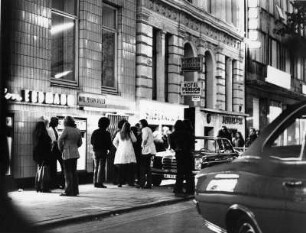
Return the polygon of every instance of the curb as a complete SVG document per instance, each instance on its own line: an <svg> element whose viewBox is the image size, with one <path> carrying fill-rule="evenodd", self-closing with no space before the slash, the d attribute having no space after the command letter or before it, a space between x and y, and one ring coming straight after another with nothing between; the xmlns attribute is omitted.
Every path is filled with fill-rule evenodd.
<svg viewBox="0 0 306 233"><path fill-rule="evenodd" d="M93 221L98 219L129 212L133 211L152 207L156 207L164 205L168 205L175 204L180 202L192 200L195 197L192 195L193 196L188 196L183 198L179 198L163 201L158 201L154 202L131 207L127 207L109 211L108 212L83 215L72 217L54 220L53 220L46 222L35 223L33 224L33 228L39 230L46 230L56 226L59 226L72 223L86 221Z"/></svg>

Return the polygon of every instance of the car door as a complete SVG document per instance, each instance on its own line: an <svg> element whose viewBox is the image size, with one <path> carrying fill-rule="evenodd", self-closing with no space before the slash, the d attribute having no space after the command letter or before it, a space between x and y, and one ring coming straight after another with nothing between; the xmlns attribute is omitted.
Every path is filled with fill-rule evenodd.
<svg viewBox="0 0 306 233"><path fill-rule="evenodd" d="M288 173L286 178L284 178L283 185L286 197L286 231L289 232L302 233L306 232L306 161L302 160L297 162L289 162L286 164Z"/></svg>
<svg viewBox="0 0 306 233"><path fill-rule="evenodd" d="M266 160L272 164L273 170L269 176L280 177L281 181L282 189L283 194L281 198L285 200L285 222L273 223L274 224L278 224L282 226L282 230L279 232L287 232L302 233L306 232L306 153L306 116L305 114L306 106L300 108L300 110L296 112L292 111L292 116L287 118L287 120L279 121L282 123L275 126L274 132L271 137L269 137L265 144L263 152Z"/></svg>

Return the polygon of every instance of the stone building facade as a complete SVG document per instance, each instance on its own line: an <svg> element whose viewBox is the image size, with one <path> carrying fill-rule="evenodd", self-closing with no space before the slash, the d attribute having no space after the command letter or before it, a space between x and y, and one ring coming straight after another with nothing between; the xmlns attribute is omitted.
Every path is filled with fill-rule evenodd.
<svg viewBox="0 0 306 233"><path fill-rule="evenodd" d="M247 13L246 36L250 41L247 47L246 82L246 113L249 115L247 119L247 128L253 128L261 130L277 117L288 105L305 100L306 91L306 60L304 55L301 57L299 51L294 51L289 48L293 46L288 43L288 35L283 36L275 32L288 22L286 12L294 12L290 1L284 0L258 1L249 0L247 3ZM253 41L257 42L258 46L253 46Z"/></svg>
<svg viewBox="0 0 306 233"><path fill-rule="evenodd" d="M83 145L80 149L81 157L78 161L78 169L81 175L91 174L93 168L92 149L90 143L91 132L98 127L98 119L103 116L108 116L111 120L110 131L115 132L119 119L132 117L135 112L135 102L136 22L136 2L132 0L114 0L110 1L90 0L3 0L2 14L4 23L2 27L3 39L3 76L8 80L5 96L9 104L7 121L11 163L8 176L16 180L28 180L32 182L36 172L36 165L33 160L33 133L36 123L40 120L54 116L59 116L61 124L59 130L63 130L62 121L63 117L67 115L75 117L78 127L82 130L83 140Z"/></svg>
<svg viewBox="0 0 306 233"><path fill-rule="evenodd" d="M148 99L155 103L168 103L185 106L185 118L189 118L194 122L196 136L211 135L216 135L221 126L225 125L229 128L241 131L243 135L245 130L244 79L244 41L243 36L244 14L244 6L241 1L196 1L174 0L170 1L156 0L139 0L137 7L137 16L136 81L136 94L137 100ZM187 83L197 86L200 90L196 97L189 95L182 95L182 86ZM193 60L200 64L193 70L186 70L183 63ZM160 124L168 124L161 119ZM190 62L188 66L194 66Z"/></svg>

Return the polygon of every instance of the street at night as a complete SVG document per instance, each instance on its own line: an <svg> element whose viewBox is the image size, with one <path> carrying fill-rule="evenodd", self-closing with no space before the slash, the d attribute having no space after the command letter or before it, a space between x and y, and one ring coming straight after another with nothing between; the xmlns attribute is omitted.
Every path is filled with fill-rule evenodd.
<svg viewBox="0 0 306 233"><path fill-rule="evenodd" d="M100 219L94 221L71 224L59 227L55 227L51 230L47 231L47 233L67 233L71 232L78 233L84 232L89 233L101 232L106 233L132 233L139 232L148 233L152 232L167 233L211 233L211 231L204 226L202 217L198 214L192 201L189 201L160 207L151 208L140 210Z"/></svg>
<svg viewBox="0 0 306 233"><path fill-rule="evenodd" d="M306 0L0 0L0 227L0 232L35 232L62 233L79 232L128 233L132 232L193 233L229 232L234 233L306 233L306 223L306 98Z"/></svg>

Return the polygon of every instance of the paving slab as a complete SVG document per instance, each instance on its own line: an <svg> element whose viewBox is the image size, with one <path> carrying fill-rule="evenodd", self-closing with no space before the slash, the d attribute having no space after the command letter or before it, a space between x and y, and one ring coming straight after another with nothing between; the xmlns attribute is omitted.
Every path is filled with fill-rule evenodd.
<svg viewBox="0 0 306 233"><path fill-rule="evenodd" d="M106 189L102 188L94 188L92 184L79 185L80 195L76 197L59 196L62 190L58 189L54 190L50 193L38 193L34 190L22 190L11 192L8 194L12 202L20 211L27 220L33 225L39 227L45 227L76 221L93 219L99 217L109 216L136 209L151 207L166 204L174 203L191 199L192 197L183 198L174 196L172 186L166 186L154 187L151 189L138 189L134 187L124 186L120 188L112 184L108 184Z"/></svg>

